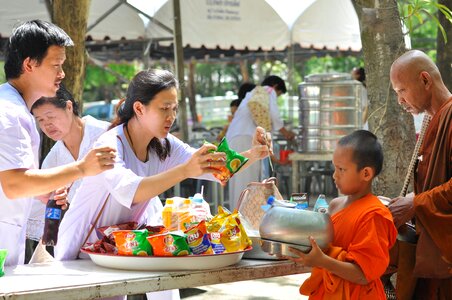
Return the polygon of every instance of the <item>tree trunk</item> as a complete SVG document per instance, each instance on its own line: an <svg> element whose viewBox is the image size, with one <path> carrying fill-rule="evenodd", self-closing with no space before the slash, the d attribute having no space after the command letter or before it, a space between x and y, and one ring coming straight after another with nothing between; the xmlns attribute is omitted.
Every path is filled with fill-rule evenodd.
<svg viewBox="0 0 452 300"><path fill-rule="evenodd" d="M74 98L79 104L79 110L81 113L83 106L83 86L85 71L85 38L90 4L90 0L53 0L52 9L52 22L56 24L60 27L70 36L74 43L74 47L66 47L66 60L63 66L66 76L63 82L67 89L73 94ZM42 133L40 159L41 163L50 150L54 142Z"/></svg>
<svg viewBox="0 0 452 300"><path fill-rule="evenodd" d="M72 93L76 101L78 101L80 105L80 109L82 109L83 97L83 86L84 80L86 59L85 50L85 40L89 9L90 7L90 0L53 0L53 21L60 27L70 36L74 43L74 47L70 47L66 48L66 61L64 65L64 68L66 76L63 82L68 90Z"/></svg>
<svg viewBox="0 0 452 300"><path fill-rule="evenodd" d="M440 12L438 18L446 33L447 39L447 44L445 41L440 31L438 29L437 40L437 64L445 84L448 87L449 91L452 91L452 25L450 21ZM452 10L452 0L439 0L438 3L446 6Z"/></svg>
<svg viewBox="0 0 452 300"><path fill-rule="evenodd" d="M389 76L391 64L401 54L406 51L397 4L395 0L352 0L358 16L361 30L361 37L365 66L367 74L367 81L369 105L369 128L379 139L384 149L384 163L382 172L374 181L373 193L392 197L398 196L401 190L415 142L415 134L413 118L399 107L396 96L392 89Z"/></svg>

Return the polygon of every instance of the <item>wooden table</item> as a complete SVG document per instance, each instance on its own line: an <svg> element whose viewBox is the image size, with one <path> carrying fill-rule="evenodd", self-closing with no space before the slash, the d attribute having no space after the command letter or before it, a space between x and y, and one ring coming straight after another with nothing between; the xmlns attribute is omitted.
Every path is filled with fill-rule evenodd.
<svg viewBox="0 0 452 300"><path fill-rule="evenodd" d="M306 177L308 171L303 168L303 162L308 161L331 161L332 159L333 153L301 153L296 152L289 154L289 158L292 162L292 192L307 192L300 189L300 177Z"/></svg>
<svg viewBox="0 0 452 300"><path fill-rule="evenodd" d="M62 299L66 300L75 299L89 299L131 294L140 294L148 292L191 287L239 281L282 276L310 272L309 268L302 267L289 261L258 260L242 259L238 264L217 269L190 271L157 272L137 271L127 271L104 268L96 265L90 260L80 260L24 265L5 268L5 275L0 278L0 299Z"/></svg>

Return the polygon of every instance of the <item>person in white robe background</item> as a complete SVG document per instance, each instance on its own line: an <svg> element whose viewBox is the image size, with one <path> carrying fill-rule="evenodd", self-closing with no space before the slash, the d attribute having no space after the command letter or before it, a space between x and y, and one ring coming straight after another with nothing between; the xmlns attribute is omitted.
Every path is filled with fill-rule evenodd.
<svg viewBox="0 0 452 300"><path fill-rule="evenodd" d="M54 97L42 97L35 102L31 108L31 112L34 116L40 128L45 135L56 142L42 162L41 169L46 169L60 166L81 160L91 149L94 143L101 134L107 131L110 124L109 122L98 120L90 116L80 117L78 104L70 93L62 84ZM39 241L43 235L44 223L45 204L48 199L48 195L39 198L33 203L27 226L27 238L34 241ZM67 198L69 203L83 180L79 179L69 184L68 194Z"/></svg>
<svg viewBox="0 0 452 300"><path fill-rule="evenodd" d="M84 179L71 202L71 207L67 212L60 226L57 245L55 249L55 258L59 260L75 259L91 227L105 202L107 201L95 227L99 227L132 221L151 225L162 224L161 215L163 207L158 195L187 178L201 178L211 180L216 180L211 174L220 172L217 168L225 165L225 153L211 152L217 148L211 144L205 144L199 149L195 149L184 143L169 133L170 129L176 118L178 108L177 81L171 72L162 70L148 70L140 72L131 80L124 103L120 101L117 119L113 121L111 129L99 138L95 145L111 146L117 150L117 156L114 168L102 174ZM252 148L241 153L250 159L242 169L268 156L268 147L263 136L264 132L263 128L257 128L253 139ZM159 294L158 298L152 293L152 299L178 299L179 295L177 290ZM98 238L94 230L89 237L87 242L95 242Z"/></svg>

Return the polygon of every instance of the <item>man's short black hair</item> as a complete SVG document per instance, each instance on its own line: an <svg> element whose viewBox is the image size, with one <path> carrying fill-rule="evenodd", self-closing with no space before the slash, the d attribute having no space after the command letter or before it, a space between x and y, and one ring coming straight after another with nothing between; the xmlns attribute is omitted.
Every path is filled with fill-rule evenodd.
<svg viewBox="0 0 452 300"><path fill-rule="evenodd" d="M49 47L52 46L59 46L63 47L68 46L73 46L73 42L69 36L59 27L51 23L40 20L32 20L23 23L13 30L13 32L6 45L4 69L6 78L7 80L12 79L19 78L23 71L22 66L24 60L29 57L30 59L35 60L40 64L46 55Z"/></svg>
<svg viewBox="0 0 452 300"><path fill-rule="evenodd" d="M365 167L369 167L373 168L375 172L376 177L381 171L383 163L383 152L382 147L377 138L374 134L366 130L357 130L350 134L343 137L339 140L338 145L344 147L351 147L353 150L353 160L357 165L359 171Z"/></svg>
<svg viewBox="0 0 452 300"><path fill-rule="evenodd" d="M234 99L236 100L232 100L230 103L230 107L235 107L233 106L237 107L239 106L241 101L238 99Z"/></svg>
<svg viewBox="0 0 452 300"><path fill-rule="evenodd" d="M274 75L267 76L264 80L261 85L264 86L269 86L274 87L272 86L276 85L276 89L282 92L282 94L284 94L288 91L287 90L284 80L278 76Z"/></svg>

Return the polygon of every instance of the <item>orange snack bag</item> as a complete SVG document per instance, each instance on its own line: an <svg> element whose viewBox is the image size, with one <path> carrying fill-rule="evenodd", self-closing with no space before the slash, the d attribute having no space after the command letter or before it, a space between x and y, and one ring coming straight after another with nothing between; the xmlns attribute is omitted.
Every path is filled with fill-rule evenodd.
<svg viewBox="0 0 452 300"><path fill-rule="evenodd" d="M184 256L190 254L190 249L187 243L185 235L183 232L175 231L169 232L148 236L147 239L151 245L153 250L154 256Z"/></svg>
<svg viewBox="0 0 452 300"><path fill-rule="evenodd" d="M152 255L152 249L150 244L146 239L148 232L145 228L144 230L120 230L112 232L118 251L118 255L141 256L145 256Z"/></svg>

